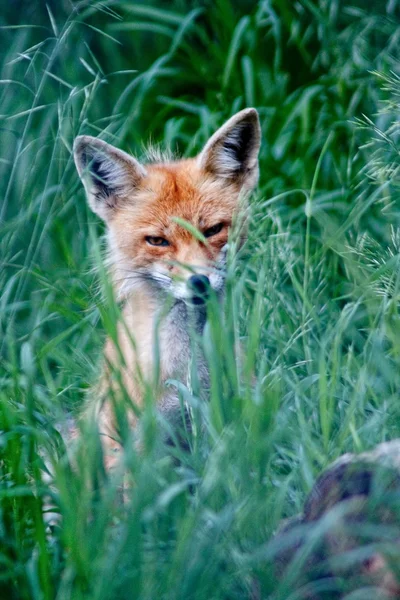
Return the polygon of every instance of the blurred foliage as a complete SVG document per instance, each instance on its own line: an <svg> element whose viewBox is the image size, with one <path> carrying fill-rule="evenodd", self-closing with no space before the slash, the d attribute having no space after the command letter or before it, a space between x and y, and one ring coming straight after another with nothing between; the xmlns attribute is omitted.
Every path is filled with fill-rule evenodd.
<svg viewBox="0 0 400 600"><path fill-rule="evenodd" d="M272 564L277 549L272 536L282 518L298 512L319 471L347 449L359 451L399 435L400 340L399 299L399 73L400 3L395 0L303 0L127 2L31 2L16 0L0 7L0 98L0 597L15 599L224 599L305 597L297 578L302 561L292 563L289 578L277 579ZM149 442L139 457L131 450L125 459L134 484L127 503L118 502L122 473L110 480L103 474L97 433L89 425L72 467L68 464L59 425L81 406L86 390L95 379L109 307L98 292L95 239L103 229L87 207L71 156L72 141L79 132L98 136L139 156L149 142L192 156L223 121L244 106L255 106L260 114L263 134L260 189L251 207L249 240L238 264L233 261L224 315L214 314L205 346L217 386L200 415L205 438L194 440L192 454L178 455L180 465L156 451L157 421L151 409L142 418ZM245 348L245 381L237 382L231 340L240 334ZM51 528L42 514L50 495L63 520ZM55 470L55 488L44 473ZM187 389L187 400L196 409L196 399ZM336 597L331 589L323 597Z"/></svg>

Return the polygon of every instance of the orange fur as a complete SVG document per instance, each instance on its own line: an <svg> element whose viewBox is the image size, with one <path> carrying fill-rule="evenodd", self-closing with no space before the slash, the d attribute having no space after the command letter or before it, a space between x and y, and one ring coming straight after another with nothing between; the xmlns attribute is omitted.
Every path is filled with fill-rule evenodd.
<svg viewBox="0 0 400 600"><path fill-rule="evenodd" d="M133 265L142 267L159 261L166 265L170 274L186 278L191 274L191 270L181 266L197 268L211 266L228 239L228 234L237 205L239 189L236 184L227 185L211 179L197 168L193 160L189 160L166 165L149 166L147 178L136 191L134 202L125 201L110 221L109 227L113 242L121 255ZM217 223L223 223L224 227L221 233L209 239L207 245L196 240L188 230L173 221L175 216L188 222L201 232ZM144 239L147 235L164 237L170 241L170 247L152 247L144 243Z"/></svg>
<svg viewBox="0 0 400 600"><path fill-rule="evenodd" d="M169 418L175 419L180 407L177 392L164 386L167 379L187 380L191 349L188 328L191 313L204 326L205 307L193 309L189 305L194 293L190 283L194 274L201 277L220 295L223 290L223 267L230 228L241 197L254 187L258 176L257 156L260 143L260 132L257 114L254 109L247 109L231 118L210 140L198 158L143 165L127 154L99 140L84 136L75 141L75 160L92 208L105 220L108 228L109 264L117 296L124 302L123 322L119 324L117 345L110 338L106 341L104 353L106 366L97 393L96 417L104 437L104 448L111 453L107 466L112 464L119 445L112 401L121 402L121 385L134 406L140 408L143 402L143 381L152 381L158 408ZM199 358L198 365L200 379L207 384L208 372L205 363ZM129 415L131 428L135 427L136 417L133 405ZM159 369L155 369L155 347L159 347L160 360ZM200 237L185 227L185 223L206 237ZM163 242L154 246L154 239ZM160 376L154 381L156 371Z"/></svg>

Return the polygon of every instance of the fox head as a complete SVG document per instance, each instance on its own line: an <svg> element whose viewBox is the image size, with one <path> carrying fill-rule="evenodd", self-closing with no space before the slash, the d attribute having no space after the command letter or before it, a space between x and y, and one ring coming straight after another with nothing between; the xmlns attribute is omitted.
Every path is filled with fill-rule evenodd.
<svg viewBox="0 0 400 600"><path fill-rule="evenodd" d="M199 155L191 159L146 164L142 164L132 156L99 139L88 136L77 136L74 145L74 157L78 172L85 188L90 208L104 220L107 226L111 265L115 284L120 295L125 296L139 286L151 286L154 291L164 290L179 300L201 302L210 285L217 293L223 289L225 256L229 231L241 197L254 188L258 179L258 155L261 137L258 115L256 109L248 108L234 115L210 138Z"/></svg>

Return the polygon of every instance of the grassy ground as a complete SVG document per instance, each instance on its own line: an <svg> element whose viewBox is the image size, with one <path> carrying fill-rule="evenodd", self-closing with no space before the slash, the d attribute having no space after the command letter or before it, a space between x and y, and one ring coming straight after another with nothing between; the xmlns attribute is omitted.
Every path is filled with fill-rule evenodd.
<svg viewBox="0 0 400 600"><path fill-rule="evenodd" d="M31 3L21 0L1 7L0 163L0 598L28 600L249 599L257 586L263 599L303 598L296 564L286 578L276 577L272 565L277 549L272 537L282 519L298 513L318 473L342 452L364 450L400 435L400 318L400 231L398 130L400 85L396 55L400 36L398 1L283 0L192 2L188 0L139 4L124 1ZM140 456L128 452L127 466L135 482L129 503L118 503L118 480L107 480L102 470L97 432L88 429L73 472L67 463L58 424L79 410L89 386L96 380L102 341L113 326L113 305L98 292L99 223L89 210L70 155L73 139L79 132L99 136L139 155L145 142L159 143L187 155L195 153L224 119L245 106L258 107L263 129L260 191L252 201L249 240L240 260L232 262L223 317L213 310L204 345L210 361L213 384L209 406L198 406L195 390L181 390L202 425L194 432L191 454L181 455L179 466L155 444L158 432L151 404L143 414L144 448ZM63 519L49 534L43 515L43 501L50 494ZM238 379L232 341L240 334L246 351L242 377ZM56 476L56 487L50 489L43 459L44 447ZM256 386L249 385L251 371L258 373Z"/></svg>

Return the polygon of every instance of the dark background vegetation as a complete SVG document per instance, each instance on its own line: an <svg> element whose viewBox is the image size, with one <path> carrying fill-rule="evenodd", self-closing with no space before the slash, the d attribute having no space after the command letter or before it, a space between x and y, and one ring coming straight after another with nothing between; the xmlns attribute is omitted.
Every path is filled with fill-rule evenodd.
<svg viewBox="0 0 400 600"><path fill-rule="evenodd" d="M342 452L363 450L399 435L400 334L399 303L399 74L400 6L397 1L305 0L126 2L3 2L0 19L0 597L24 599L220 599L250 598L256 589L262 598L304 598L300 559L283 575L275 572L273 535L282 518L298 513L317 474ZM116 502L118 481L108 481L102 471L97 434L89 430L71 471L57 427L66 414L76 413L95 378L104 330L112 330L111 308L99 294L93 266L98 263L97 235L103 229L88 209L71 157L73 138L81 132L100 137L139 156L149 142L192 156L223 121L247 105L258 108L263 131L260 189L251 206L249 241L229 289L222 328L212 319L206 346L215 381L209 406L200 408L204 440L195 440L192 454L181 456L179 466L155 450L155 415L150 407L143 420L148 442L139 457L132 450L127 459L134 483L129 503ZM237 379L231 341L240 330L245 348L244 382ZM63 520L50 529L43 517L43 503L49 493ZM44 454L56 475L55 487L45 477ZM196 406L196 391L184 391L187 401ZM251 371L257 372L257 386L249 385Z"/></svg>

